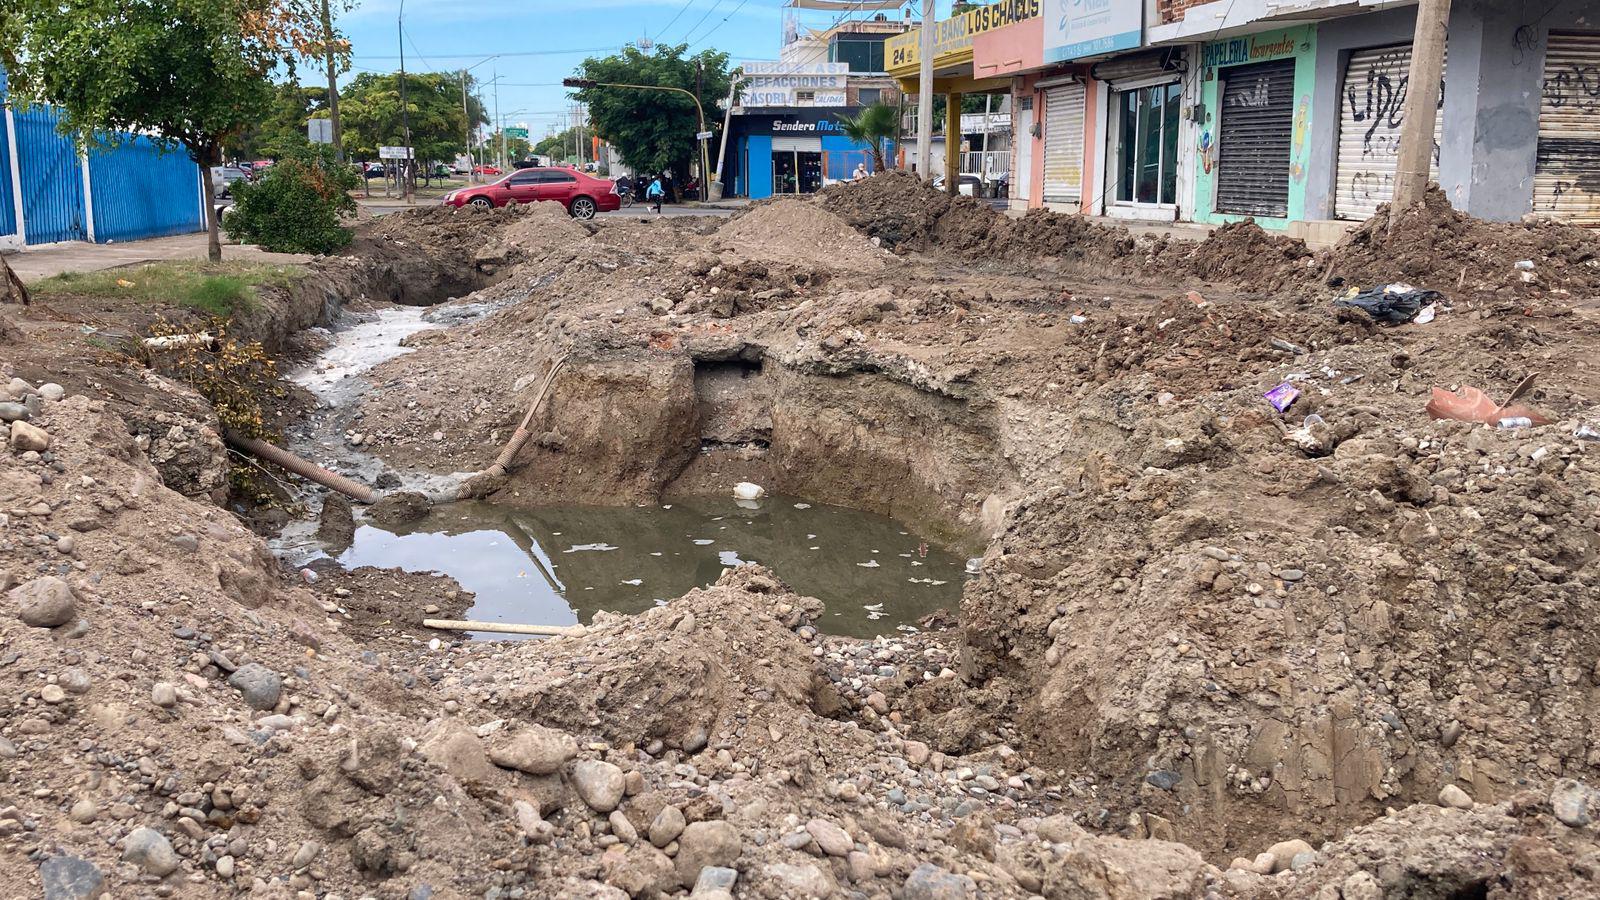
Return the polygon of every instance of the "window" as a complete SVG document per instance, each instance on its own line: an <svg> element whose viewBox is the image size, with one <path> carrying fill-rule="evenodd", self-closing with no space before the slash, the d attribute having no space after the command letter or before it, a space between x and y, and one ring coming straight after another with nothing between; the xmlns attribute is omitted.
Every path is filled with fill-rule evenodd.
<svg viewBox="0 0 1600 900"><path fill-rule="evenodd" d="M1147 204L1174 204L1176 199L1177 147L1182 88L1177 82L1118 93L1114 108L1118 114L1118 175L1116 195L1119 202Z"/></svg>
<svg viewBox="0 0 1600 900"><path fill-rule="evenodd" d="M544 183L570 183L576 181L576 177L569 172L558 170L546 170L542 173L543 177L539 180Z"/></svg>
<svg viewBox="0 0 1600 900"><path fill-rule="evenodd" d="M796 91L796 102L800 104L810 104L815 102L815 91Z"/></svg>
<svg viewBox="0 0 1600 900"><path fill-rule="evenodd" d="M832 37L829 48L829 62L847 62L850 72L883 72L885 67L884 58L884 43L885 35L864 35L842 34Z"/></svg>
<svg viewBox="0 0 1600 900"><path fill-rule="evenodd" d="M863 106L876 104L882 101L882 88L861 88L857 90L858 104Z"/></svg>
<svg viewBox="0 0 1600 900"><path fill-rule="evenodd" d="M522 185L536 183L542 180L538 170L519 170L513 174L507 183L509 184Z"/></svg>

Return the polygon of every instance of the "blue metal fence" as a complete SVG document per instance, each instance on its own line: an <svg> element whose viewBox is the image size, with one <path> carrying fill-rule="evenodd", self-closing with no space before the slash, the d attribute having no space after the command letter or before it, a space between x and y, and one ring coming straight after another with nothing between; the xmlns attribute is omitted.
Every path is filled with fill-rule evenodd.
<svg viewBox="0 0 1600 900"><path fill-rule="evenodd" d="M15 145L20 166L26 241L29 245L72 240L84 240L88 238L82 167L75 143L56 132L59 115L55 109L48 107L33 107L25 111L15 111L16 140Z"/></svg>
<svg viewBox="0 0 1600 900"><path fill-rule="evenodd" d="M37 106L25 110L10 108L14 132L0 115L0 243L22 232L28 245L92 238L98 242L123 241L204 230L200 185L201 170L181 147L163 153L149 137L128 135L114 146L91 146L87 155L87 193L84 157L77 142L56 130L61 116L53 107ZM13 180L13 165L20 185L22 221L18 222ZM0 104L6 101L4 70L0 70Z"/></svg>
<svg viewBox="0 0 1600 900"><path fill-rule="evenodd" d="M137 136L133 140L111 148L91 146L88 155L95 237L96 242L118 241L195 232L204 227L200 197L199 168L181 147L165 151L147 137Z"/></svg>

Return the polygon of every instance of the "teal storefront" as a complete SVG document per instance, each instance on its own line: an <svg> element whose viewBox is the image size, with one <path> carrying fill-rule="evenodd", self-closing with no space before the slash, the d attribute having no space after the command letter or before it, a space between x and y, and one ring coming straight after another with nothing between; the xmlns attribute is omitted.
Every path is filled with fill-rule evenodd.
<svg viewBox="0 0 1600 900"><path fill-rule="evenodd" d="M1315 26L1299 26L1217 41L1204 45L1201 58L1200 127L1195 177L1195 221L1217 225L1252 217L1265 228L1282 229L1306 216L1312 101L1315 88Z"/></svg>

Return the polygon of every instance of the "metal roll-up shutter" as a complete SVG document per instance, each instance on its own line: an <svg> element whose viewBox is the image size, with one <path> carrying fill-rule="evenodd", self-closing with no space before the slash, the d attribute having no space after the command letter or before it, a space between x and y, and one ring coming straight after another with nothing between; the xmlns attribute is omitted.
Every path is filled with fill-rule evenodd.
<svg viewBox="0 0 1600 900"><path fill-rule="evenodd" d="M1287 216L1294 106L1293 99L1295 60L1288 60L1224 69L1220 116L1217 170L1217 211L1228 214L1276 217Z"/></svg>
<svg viewBox="0 0 1600 900"><path fill-rule="evenodd" d="M1548 38L1540 112L1538 145L1535 170L1533 211L1539 215L1581 225L1600 225L1600 33L1569 34L1551 33Z"/></svg>
<svg viewBox="0 0 1600 900"><path fill-rule="evenodd" d="M772 142L772 148L774 152L821 152L821 137L773 137Z"/></svg>
<svg viewBox="0 0 1600 900"><path fill-rule="evenodd" d="M1077 203L1081 200L1085 99L1085 87L1081 84L1066 84L1047 89L1045 107L1044 171L1043 201L1055 203Z"/></svg>
<svg viewBox="0 0 1600 900"><path fill-rule="evenodd" d="M1334 215L1340 218L1362 220L1374 215L1378 206L1392 199L1397 168L1397 157L1412 53L1410 44L1361 50L1352 54L1347 65L1340 95L1340 122ZM1435 146L1430 165L1430 179L1437 181L1439 148L1438 141L1443 124L1443 89L1435 113Z"/></svg>

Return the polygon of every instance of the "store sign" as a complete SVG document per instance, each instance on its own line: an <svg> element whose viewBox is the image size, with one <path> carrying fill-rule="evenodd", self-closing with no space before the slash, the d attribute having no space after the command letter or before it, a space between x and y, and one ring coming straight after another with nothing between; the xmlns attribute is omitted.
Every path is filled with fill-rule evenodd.
<svg viewBox="0 0 1600 900"><path fill-rule="evenodd" d="M1281 32L1247 36L1206 44L1202 54L1202 67L1212 68L1259 61L1266 61L1294 55L1301 46L1294 31Z"/></svg>
<svg viewBox="0 0 1600 900"><path fill-rule="evenodd" d="M934 67L960 61L961 54L970 53L974 35L1040 16L1042 0L1003 0L997 3L972 8L951 18L934 23ZM921 37L919 28L893 36L885 41L886 68L893 73L919 66Z"/></svg>
<svg viewBox="0 0 1600 900"><path fill-rule="evenodd" d="M395 159L395 160L412 158L412 153L411 148L399 146L379 146L379 159Z"/></svg>
<svg viewBox="0 0 1600 900"><path fill-rule="evenodd" d="M796 74L757 76L747 79L750 89L759 90L779 88L824 89L844 90L847 76L842 74Z"/></svg>
<svg viewBox="0 0 1600 900"><path fill-rule="evenodd" d="M839 122L831 120L823 120L812 122L775 122L771 125L773 133L841 133L843 129Z"/></svg>
<svg viewBox="0 0 1600 900"><path fill-rule="evenodd" d="M1044 7L1044 59L1048 62L1060 62L1140 47L1143 40L1143 3L1120 0L1042 0Z"/></svg>
<svg viewBox="0 0 1600 900"><path fill-rule="evenodd" d="M746 77L800 74L822 74L845 75L849 72L848 63L838 62L800 62L765 60L748 60L740 63L739 67Z"/></svg>

